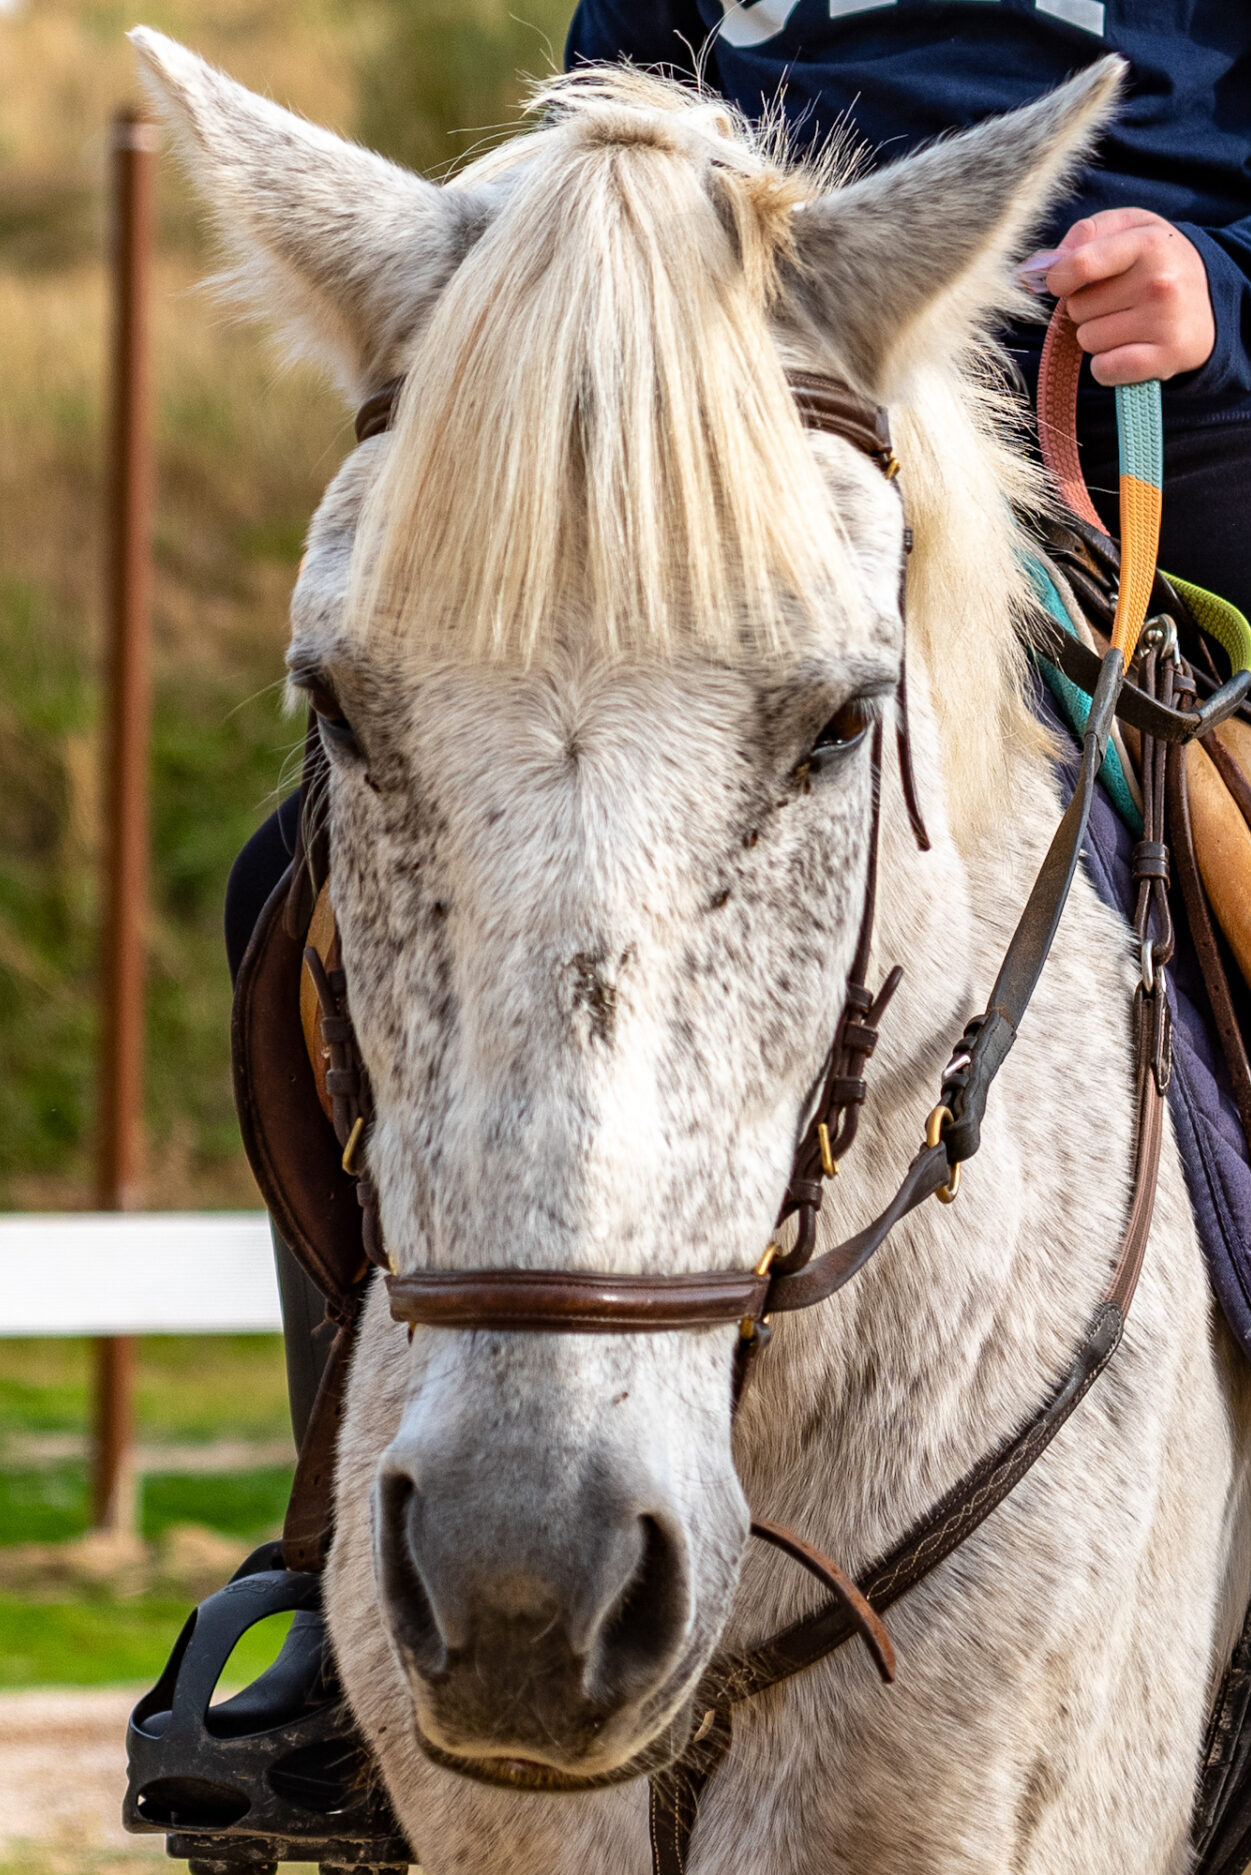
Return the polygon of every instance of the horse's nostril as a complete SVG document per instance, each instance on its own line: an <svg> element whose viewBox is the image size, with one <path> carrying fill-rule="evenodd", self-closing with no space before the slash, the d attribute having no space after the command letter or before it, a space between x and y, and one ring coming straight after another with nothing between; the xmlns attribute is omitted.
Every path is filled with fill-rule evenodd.
<svg viewBox="0 0 1251 1875"><path fill-rule="evenodd" d="M589 1667L597 1695L616 1701L655 1685L657 1675L687 1627L689 1594L684 1548L653 1515L639 1517L640 1552L636 1568L603 1620Z"/></svg>
<svg viewBox="0 0 1251 1875"><path fill-rule="evenodd" d="M601 1747L607 1725L627 1708L662 1695L683 1658L691 1625L690 1567L681 1523L665 1515L651 1490L641 1501L653 1507L639 1515L637 1495L588 1486L560 1518L510 1520L505 1510L475 1495L475 1467L425 1448L407 1460L394 1450L383 1463L374 1499L376 1569L387 1629L420 1711L422 1731L442 1749L468 1756L484 1751L545 1760L552 1750L574 1759Z"/></svg>
<svg viewBox="0 0 1251 1875"><path fill-rule="evenodd" d="M426 1681L434 1682L447 1673L448 1650L418 1563L415 1540L420 1498L412 1478L399 1472L383 1476L379 1486L379 1555L381 1580L388 1607L393 1635L408 1665Z"/></svg>

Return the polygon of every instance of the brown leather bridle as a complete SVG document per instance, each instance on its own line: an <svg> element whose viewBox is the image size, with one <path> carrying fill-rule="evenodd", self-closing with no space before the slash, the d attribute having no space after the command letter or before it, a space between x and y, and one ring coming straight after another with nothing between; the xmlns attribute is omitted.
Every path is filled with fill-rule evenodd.
<svg viewBox="0 0 1251 1875"><path fill-rule="evenodd" d="M922 1143L888 1205L863 1229L817 1258L813 1254L825 1180L853 1141L879 1022L900 978L894 969L875 997L866 986L876 892L882 730L875 731L869 865L861 926L845 1003L778 1216L800 1220L792 1249L770 1244L757 1269L667 1276L536 1270L392 1271L385 1254L366 1157L372 1103L347 1001L347 984L332 927L321 944L306 943L319 894L324 910L329 861L323 804L327 763L314 722L306 746L302 848L265 909L240 974L234 1016L235 1085L245 1146L278 1229L327 1297L327 1312L340 1326L300 1455L285 1534L288 1567L318 1568L329 1545L331 1466L356 1318L373 1265L384 1269L393 1318L407 1326L549 1333L654 1332L737 1323L736 1401L767 1338L770 1319L825 1301L862 1268L899 1222L930 1196L955 1197L961 1163L976 1153L988 1090L1014 1042L1050 948L1074 877L1113 717L1119 714L1141 732L1145 832L1134 853L1140 941L1152 940L1153 968L1135 992L1136 1128L1131 1209L1113 1270L1069 1370L1026 1427L983 1458L856 1584L795 1533L757 1522L752 1531L804 1564L831 1592L823 1608L742 1654L715 1660L695 1701L704 1718L684 1755L651 1778L653 1875L682 1875L701 1790L730 1745L732 1705L810 1666L859 1633L885 1678L894 1659L879 1616L977 1529L1039 1457L1114 1354L1137 1282L1152 1214L1171 1058L1164 970L1173 948L1164 888L1167 877L1165 748L1205 733L1240 706L1248 681L1234 678L1199 707L1173 707L1186 673L1154 649L1139 661L1137 685L1129 682L1118 651L1101 659L1058 632L1042 639L1042 652L1092 695L1077 781L982 1014L970 1022L953 1052ZM833 379L795 372L790 383L804 425L850 441L899 486L886 412ZM397 379L367 400L356 421L361 442L389 428L401 383ZM902 681L896 723L906 805L919 842L927 845L913 786ZM291 988L302 957L315 1000L315 1034L307 1054ZM309 1057L343 1158L332 1163Z"/></svg>
<svg viewBox="0 0 1251 1875"><path fill-rule="evenodd" d="M903 973L894 968L875 997L865 985L873 933L880 812L882 735L880 725L873 735L869 852L863 913L845 1003L794 1161L777 1224L798 1213L797 1239L789 1251L772 1241L755 1270L655 1276L518 1269L386 1273L392 1318L409 1326L568 1333L654 1332L728 1324L741 1326L735 1397L740 1397L753 1352L763 1344L767 1317L823 1300L854 1275L890 1228L889 1223L870 1245L856 1239L808 1268L816 1240L816 1221L827 1179L853 1142L866 1089L863 1071L878 1041L878 1025ZM887 412L838 379L794 370L787 376L799 417L808 430L840 437L868 457L897 490L900 485ZM404 380L394 380L363 404L357 420L358 441L388 429ZM913 781L906 712L901 699L897 717L898 747L906 800L919 845L928 847ZM946 1159L936 1147L928 1162L934 1181L921 1195L947 1185ZM899 590L901 610L910 531L905 527Z"/></svg>

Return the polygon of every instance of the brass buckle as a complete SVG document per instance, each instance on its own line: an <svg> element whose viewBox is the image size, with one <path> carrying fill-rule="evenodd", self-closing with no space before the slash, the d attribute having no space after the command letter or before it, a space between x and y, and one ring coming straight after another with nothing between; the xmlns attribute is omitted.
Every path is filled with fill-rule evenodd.
<svg viewBox="0 0 1251 1875"><path fill-rule="evenodd" d="M782 1253L782 1247L774 1241L770 1241L752 1273L759 1277L767 1276L774 1259ZM747 1343L757 1338L758 1325L752 1317L743 1317L740 1322L740 1338ZM763 1316L759 1325L768 1329L770 1320L769 1316Z"/></svg>
<svg viewBox="0 0 1251 1875"><path fill-rule="evenodd" d="M355 1176L354 1162L357 1149L365 1127L365 1119L363 1115L358 1115L343 1149L341 1163L342 1171L351 1176Z"/></svg>
<svg viewBox="0 0 1251 1875"><path fill-rule="evenodd" d="M950 1108L944 1104L938 1104L926 1119L925 1142L929 1149L941 1144L944 1124L953 1122L954 1116ZM961 1165L958 1161L950 1171L949 1180L937 1189L935 1196L945 1205L955 1201L960 1188Z"/></svg>

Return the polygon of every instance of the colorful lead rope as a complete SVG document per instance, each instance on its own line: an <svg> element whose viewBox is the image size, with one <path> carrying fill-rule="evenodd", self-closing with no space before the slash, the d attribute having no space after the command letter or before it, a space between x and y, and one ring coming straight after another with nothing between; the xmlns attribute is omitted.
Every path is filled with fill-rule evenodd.
<svg viewBox="0 0 1251 1875"><path fill-rule="evenodd" d="M1128 666L1134 656L1156 574L1162 501L1162 410L1159 380L1116 388L1120 481L1121 576L1112 640ZM1107 532L1090 499L1080 462L1076 429L1077 392L1083 356L1065 301L1059 300L1054 310L1043 348L1038 387L1038 424L1043 458L1058 493L1075 514L1101 532ZM1229 602L1171 574L1169 580L1187 603L1201 629L1218 640L1229 659L1232 673L1251 668L1251 623Z"/></svg>
<svg viewBox="0 0 1251 1875"><path fill-rule="evenodd" d="M1128 667L1133 658L1156 576L1162 502L1162 412L1159 379L1115 388L1119 451L1121 577L1111 640ZM1104 533L1104 525L1090 499L1079 459L1076 429L1077 390L1083 356L1065 300L1059 300L1054 310L1043 347L1038 386L1039 435L1044 461L1060 494L1074 513Z"/></svg>

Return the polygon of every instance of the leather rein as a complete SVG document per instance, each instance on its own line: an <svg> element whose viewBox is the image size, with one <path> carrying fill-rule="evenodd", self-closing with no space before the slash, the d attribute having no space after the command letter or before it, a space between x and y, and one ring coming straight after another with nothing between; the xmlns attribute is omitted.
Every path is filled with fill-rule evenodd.
<svg viewBox="0 0 1251 1875"><path fill-rule="evenodd" d="M240 975L234 1022L235 1082L245 1146L279 1230L327 1296L327 1313L341 1325L301 1452L285 1534L288 1567L319 1568L330 1541L330 1471L355 1323L373 1265L384 1270L392 1317L409 1327L561 1333L657 1332L733 1323L739 1327L734 1390L736 1406L775 1318L825 1301L863 1268L900 1221L931 1197L954 1201L963 1162L976 1154L988 1092L1016 1037L1049 953L1075 874L1113 719L1118 716L1141 731L1145 829L1133 855L1144 971L1134 995L1136 1119L1132 1191L1127 1222L1110 1277L1068 1371L1027 1425L974 1465L856 1584L794 1532L755 1522L752 1533L803 1563L831 1592L822 1608L744 1652L715 1660L696 1698L704 1717L683 1757L651 1779L653 1875L682 1875L700 1792L731 1744L731 1706L818 1662L859 1633L884 1679L893 1676L893 1654L880 1615L962 1543L1025 1476L1116 1351L1141 1267L1153 1209L1171 1059L1164 969L1173 951L1166 896L1166 750L1204 732L1239 708L1251 678L1234 678L1197 708L1167 648L1140 655L1134 684L1120 648L1100 657L1057 631L1040 649L1092 697L1076 782L982 1013L968 1024L953 1052L921 1143L890 1202L867 1226L817 1257L814 1252L825 1183L853 1142L878 1026L902 973L894 968L875 996L866 986L876 895L882 727L874 731L870 850L862 921L844 1005L777 1220L799 1217L794 1247L770 1243L755 1270L660 1276L550 1270L393 1271L383 1245L366 1151L373 1106L348 1007L347 985L328 908L329 855L325 827L326 756L312 718L306 752L300 849L262 917ZM342 1163L328 1168L307 1121L292 1153L270 1113L299 1079L289 1055L277 1066L256 1047L265 1001L301 952L315 1005L306 1043L324 1108L342 1148ZM853 443L898 487L887 413L834 379L796 372L788 379L804 425ZM896 708L899 764L907 808L919 845L928 846L913 784L902 676ZM361 442L389 428L403 380L395 380L364 403L356 421ZM320 945L308 941L315 910L326 928Z"/></svg>

